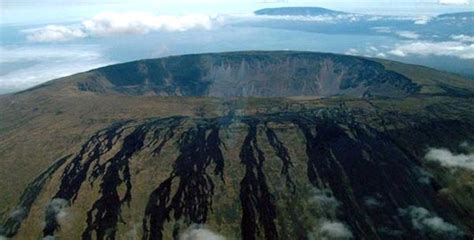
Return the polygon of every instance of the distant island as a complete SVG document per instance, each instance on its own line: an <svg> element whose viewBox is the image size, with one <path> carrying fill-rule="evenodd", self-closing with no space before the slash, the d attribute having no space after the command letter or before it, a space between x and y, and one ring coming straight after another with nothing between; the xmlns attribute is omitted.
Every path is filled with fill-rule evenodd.
<svg viewBox="0 0 474 240"><path fill-rule="evenodd" d="M338 11L320 7L282 7L280 8L266 8L258 10L254 12L257 15L283 16L309 16L330 15L353 14L349 12ZM470 11L466 12L448 13L437 15L436 18L474 18L474 11ZM359 15L364 15L363 13Z"/></svg>
<svg viewBox="0 0 474 240"><path fill-rule="evenodd" d="M307 16L328 15L332 15L347 14L346 12L338 11L336 11L324 8L318 7L283 7L281 8L266 8L258 10L254 12L257 15L287 15L298 16L302 15Z"/></svg>

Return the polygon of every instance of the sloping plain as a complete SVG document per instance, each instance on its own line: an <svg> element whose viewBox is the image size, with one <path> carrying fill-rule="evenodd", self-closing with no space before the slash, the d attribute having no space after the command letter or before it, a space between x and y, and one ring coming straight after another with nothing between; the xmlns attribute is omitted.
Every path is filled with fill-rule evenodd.
<svg viewBox="0 0 474 240"><path fill-rule="evenodd" d="M111 66L52 81L20 93L0 96L0 216L3 222L0 234L15 239L36 239L53 235L63 239L172 239L196 223L231 239L310 239L315 238L408 239L462 239L474 235L474 172L461 168L446 168L436 163L426 161L425 155L429 148L447 148L454 152L462 152L461 143L474 141L474 83L457 76L424 67L381 60L329 54L300 52L239 52L235 53L192 55L146 60ZM413 213L421 220L424 215L448 225L444 230L432 231L414 223ZM342 225L347 232L338 236L323 227Z"/></svg>

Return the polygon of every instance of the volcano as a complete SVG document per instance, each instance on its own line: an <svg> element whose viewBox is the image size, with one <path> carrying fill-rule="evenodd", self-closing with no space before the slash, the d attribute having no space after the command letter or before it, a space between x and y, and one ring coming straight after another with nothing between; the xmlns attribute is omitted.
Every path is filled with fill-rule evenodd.
<svg viewBox="0 0 474 240"><path fill-rule="evenodd" d="M470 156L474 139L474 82L458 76L424 67L383 60L325 53L279 51L275 52L241 52L200 54L143 60L109 66L55 80L18 93L0 96L0 220L0 236L16 239L33 239L55 237L62 239L407 239L467 239L474 235L474 171L467 165L442 162L436 151L448 152L454 156Z"/></svg>

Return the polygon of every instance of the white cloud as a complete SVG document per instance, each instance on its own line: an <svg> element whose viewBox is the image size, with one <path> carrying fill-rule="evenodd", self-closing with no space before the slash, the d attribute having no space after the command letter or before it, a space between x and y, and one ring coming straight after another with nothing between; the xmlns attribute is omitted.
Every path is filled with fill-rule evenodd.
<svg viewBox="0 0 474 240"><path fill-rule="evenodd" d="M130 33L133 34L143 34L152 31L186 31L192 29L210 29L212 26L212 20L209 16L196 14L195 15L173 16L159 16L148 13L140 12L117 13L113 12L106 12L98 15L89 20L84 21L83 24L85 31L92 35L97 35L126 34Z"/></svg>
<svg viewBox="0 0 474 240"><path fill-rule="evenodd" d="M213 15L213 16L202 14L174 15L156 15L146 12L103 12L79 24L73 25L50 25L43 27L23 30L28 40L36 42L55 42L68 41L88 37L101 37L122 34L146 34L150 32L179 32L197 29L204 30L209 30L227 23L253 21L276 20L314 22L327 23L329 24L348 21L352 22L359 21L367 17L357 14L324 15L312 16L283 16L246 14L234 15Z"/></svg>
<svg viewBox="0 0 474 240"><path fill-rule="evenodd" d="M404 38L413 39L417 39L421 36L420 35L414 32L410 31L396 31L395 33L399 36Z"/></svg>
<svg viewBox="0 0 474 240"><path fill-rule="evenodd" d="M309 201L307 202L311 205L317 206L321 212L319 216L315 220L315 225L312 230L308 232L308 239L314 240L319 239L326 240L333 239L337 239L341 240L346 239L352 239L353 237L352 233L348 227L344 224L336 219L335 217L337 210L341 204L333 195L332 191L328 189L311 188ZM319 217L321 216L327 216L325 217Z"/></svg>
<svg viewBox="0 0 474 240"><path fill-rule="evenodd" d="M194 14L179 16L159 16L144 12L126 12L122 13L114 12L104 12L84 21L79 25L50 25L43 27L23 30L28 40L36 42L50 42L67 41L90 36L95 37L107 36L119 34L145 34L154 31L181 32L196 29L201 29L208 30L212 28L214 19L209 16L200 14Z"/></svg>
<svg viewBox="0 0 474 240"><path fill-rule="evenodd" d="M382 26L378 26L380 27L372 27L371 29L379 33L391 33L392 31L390 27Z"/></svg>
<svg viewBox="0 0 474 240"><path fill-rule="evenodd" d="M46 205L45 210L45 220L44 224L45 226L54 222L60 224L61 220L63 222L67 215L66 209L68 205L68 201L64 199L58 198L54 198L56 199L53 199ZM44 236L43 240L52 240L56 239L54 236L50 235L46 236Z"/></svg>
<svg viewBox="0 0 474 240"><path fill-rule="evenodd" d="M313 239L329 240L334 239L343 240L347 239L351 239L354 237L352 233L346 225L340 222L336 221L332 221L325 219L321 219L321 220L318 224L313 230L313 231L308 234L308 238L312 240Z"/></svg>
<svg viewBox="0 0 474 240"><path fill-rule="evenodd" d="M79 28L69 27L58 25L50 25L40 28L29 29L22 31L22 32L27 34L27 38L29 41L40 42L66 41L78 38L82 38L86 37L86 33Z"/></svg>
<svg viewBox="0 0 474 240"><path fill-rule="evenodd" d="M460 35L454 35L450 37L454 40L455 40L463 42L474 42L474 36L466 35L462 34Z"/></svg>
<svg viewBox="0 0 474 240"><path fill-rule="evenodd" d="M401 215L409 218L413 227L416 229L426 232L444 234L449 234L459 236L463 235L462 231L454 225L445 221L445 220L424 208L415 206L410 206L404 209L399 209L400 216Z"/></svg>
<svg viewBox="0 0 474 240"><path fill-rule="evenodd" d="M193 224L184 232L180 234L179 239L180 240L224 240L226 239L222 236L209 230L204 226L195 224Z"/></svg>
<svg viewBox="0 0 474 240"><path fill-rule="evenodd" d="M46 221L51 220L53 219L48 219L48 217L54 217L56 221L60 221L65 218L67 214L65 210L65 209L68 205L68 201L64 199L58 198L54 198L56 199L53 199L47 204L45 212L46 217Z"/></svg>
<svg viewBox="0 0 474 240"><path fill-rule="evenodd" d="M424 184L430 184L433 177L433 175L427 171L420 167L418 167L414 169L414 170L418 178L418 182Z"/></svg>
<svg viewBox="0 0 474 240"><path fill-rule="evenodd" d="M469 0L439 0L439 3L445 5L465 5L469 4Z"/></svg>
<svg viewBox="0 0 474 240"><path fill-rule="evenodd" d="M46 46L28 47L9 46L1 47L0 45L0 55L2 56L0 59L0 63L16 63L32 61L51 60L57 60L58 62L62 61L67 58L92 59L96 59L102 56L97 50L95 46L87 45L70 45L60 45L53 47Z"/></svg>
<svg viewBox="0 0 474 240"><path fill-rule="evenodd" d="M383 19L383 17L381 16L372 16L368 18L367 17L367 21L378 21Z"/></svg>
<svg viewBox="0 0 474 240"><path fill-rule="evenodd" d="M463 59L474 59L474 44L468 44L460 42L452 41L439 42L421 41L414 42L409 42L398 44L391 50L388 53L395 56L404 57L410 55L415 55L428 56L432 55L439 56L450 56L457 57Z"/></svg>
<svg viewBox="0 0 474 240"><path fill-rule="evenodd" d="M373 30L378 33L392 33L400 37L406 38L409 39L417 39L421 36L417 33L412 31L408 31L404 30L396 31L392 30L390 27L380 26L378 27L372 27L371 30ZM417 24L421 24L419 21Z"/></svg>
<svg viewBox="0 0 474 240"><path fill-rule="evenodd" d="M0 64L5 64L0 71L0 92L13 91L21 90L50 80L99 67L115 63L104 58L99 50L98 46L92 45L82 45L66 44L68 45L50 46L20 47L14 46L0 47ZM11 69L8 66L17 66Z"/></svg>
<svg viewBox="0 0 474 240"><path fill-rule="evenodd" d="M370 208L377 208L383 206L383 203L378 200L377 198L373 197L367 197L365 198L364 199L364 205L365 205Z"/></svg>
<svg viewBox="0 0 474 240"><path fill-rule="evenodd" d="M326 221L321 225L321 229L320 230L323 236L327 236L332 238L341 239L349 239L353 238L353 236L350 230L343 224L339 222L334 222Z"/></svg>
<svg viewBox="0 0 474 240"><path fill-rule="evenodd" d="M27 210L23 207L21 207L14 210L9 214L9 218L21 222L27 215Z"/></svg>
<svg viewBox="0 0 474 240"><path fill-rule="evenodd" d="M328 189L324 189L312 188L311 193L311 198L309 199L309 203L314 204L316 204L322 208L329 212L335 212L336 210L340 205L339 201L333 196L332 192Z"/></svg>
<svg viewBox="0 0 474 240"><path fill-rule="evenodd" d="M359 51L357 49L352 48L348 49L345 53L347 55L359 55Z"/></svg>
<svg viewBox="0 0 474 240"><path fill-rule="evenodd" d="M374 47L376 46L368 46L364 48L359 50L360 49L351 48L347 50L344 54L349 55L360 56L371 57L382 58L386 58L387 56L385 53L381 52L381 49L385 49L388 47L381 45L383 46Z"/></svg>
<svg viewBox="0 0 474 240"><path fill-rule="evenodd" d="M415 19L414 23L418 25L424 25L428 23L432 18L431 16L421 16L417 19Z"/></svg>
<svg viewBox="0 0 474 240"><path fill-rule="evenodd" d="M474 153L468 154L457 154L453 153L447 149L436 149L434 148L429 150L425 157L428 161L434 161L440 163L442 166L447 167L455 167L464 168L472 170L474 170Z"/></svg>

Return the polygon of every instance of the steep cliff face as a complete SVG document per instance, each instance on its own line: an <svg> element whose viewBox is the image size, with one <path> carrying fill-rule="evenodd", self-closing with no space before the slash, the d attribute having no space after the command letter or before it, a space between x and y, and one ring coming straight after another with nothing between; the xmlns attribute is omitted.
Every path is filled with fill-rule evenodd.
<svg viewBox="0 0 474 240"><path fill-rule="evenodd" d="M405 76L395 72L386 70L382 64L369 60L347 56L316 53L283 52L279 53L262 52L250 53L237 53L192 55L134 62L103 68L92 72L96 77L78 83L79 89L84 91L115 92L130 95L189 96L234 97L273 97L308 96L325 97L339 95L358 97L364 97L378 95L389 97L401 97L418 92L421 88Z"/></svg>

